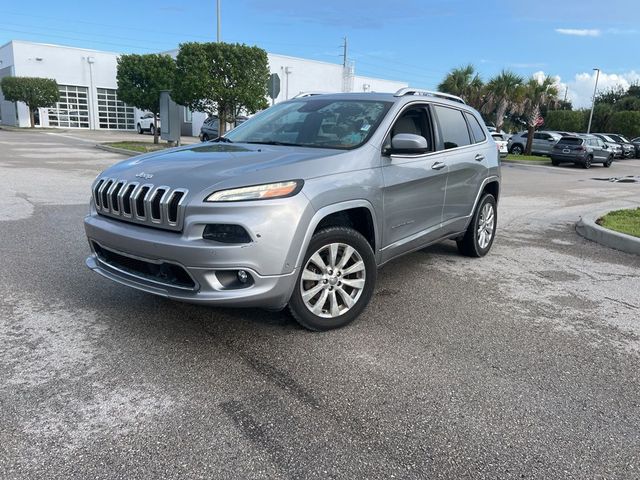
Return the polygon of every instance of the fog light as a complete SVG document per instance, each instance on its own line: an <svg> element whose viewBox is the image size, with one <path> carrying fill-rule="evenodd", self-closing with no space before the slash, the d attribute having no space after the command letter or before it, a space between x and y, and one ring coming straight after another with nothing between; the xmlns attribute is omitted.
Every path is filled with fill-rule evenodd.
<svg viewBox="0 0 640 480"><path fill-rule="evenodd" d="M242 270L239 270L237 273L238 280L242 283L244 284L247 283L249 277L246 271Z"/></svg>

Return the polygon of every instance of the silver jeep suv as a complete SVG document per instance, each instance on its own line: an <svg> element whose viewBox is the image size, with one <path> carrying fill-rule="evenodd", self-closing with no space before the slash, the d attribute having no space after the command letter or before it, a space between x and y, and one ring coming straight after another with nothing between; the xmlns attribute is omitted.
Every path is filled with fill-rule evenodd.
<svg viewBox="0 0 640 480"><path fill-rule="evenodd" d="M287 305L299 323L314 331L346 326L364 310L373 295L378 268L394 258L442 240L455 240L462 255L481 257L489 251L495 238L500 176L499 153L479 114L455 96L406 88L393 94L365 93L318 95L298 98L272 106L222 137L206 143L130 158L107 169L94 181L90 213L83 222L92 252L86 262L90 269L116 282L168 298L211 305L281 309Z"/></svg>

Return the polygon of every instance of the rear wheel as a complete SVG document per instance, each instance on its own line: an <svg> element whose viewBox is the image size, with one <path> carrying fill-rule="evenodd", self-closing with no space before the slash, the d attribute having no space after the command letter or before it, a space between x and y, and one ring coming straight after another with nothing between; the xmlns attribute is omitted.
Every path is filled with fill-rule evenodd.
<svg viewBox="0 0 640 480"><path fill-rule="evenodd" d="M592 158L590 155L586 157L583 164L582 165L584 169L589 169L591 166L592 162Z"/></svg>
<svg viewBox="0 0 640 480"><path fill-rule="evenodd" d="M482 257L488 253L494 240L497 223L497 204L493 195L489 194L485 194L481 199L477 207L470 224L463 238L457 241L457 246L460 253L466 256L477 257Z"/></svg>
<svg viewBox="0 0 640 480"><path fill-rule="evenodd" d="M330 227L314 234L306 253L289 305L289 309L296 320L305 328L315 331L321 331L343 327L360 315L371 299L375 286L377 271L373 250L365 238L358 232L350 228L338 227Z"/></svg>
<svg viewBox="0 0 640 480"><path fill-rule="evenodd" d="M511 147L511 154L516 155L520 155L522 154L524 150L523 146L519 144L516 144Z"/></svg>
<svg viewBox="0 0 640 480"><path fill-rule="evenodd" d="M609 168L613 162L613 157L611 154L606 161L605 161L603 165L605 168Z"/></svg>
<svg viewBox="0 0 640 480"><path fill-rule="evenodd" d="M552 165L555 166L559 166L560 164L560 162L559 161L552 158L551 161Z"/></svg>

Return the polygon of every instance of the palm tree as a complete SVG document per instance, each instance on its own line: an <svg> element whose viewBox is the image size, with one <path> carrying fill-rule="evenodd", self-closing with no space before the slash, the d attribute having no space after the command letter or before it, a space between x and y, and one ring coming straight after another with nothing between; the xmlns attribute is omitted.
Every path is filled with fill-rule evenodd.
<svg viewBox="0 0 640 480"><path fill-rule="evenodd" d="M544 104L555 104L558 100L558 91L552 78L547 76L543 77L532 77L523 87L521 108L525 115L528 132L527 141L525 152L527 155L531 155L531 150L533 137L536 127L542 124L543 120L540 114L540 107Z"/></svg>
<svg viewBox="0 0 640 480"><path fill-rule="evenodd" d="M482 108L484 113L496 112L496 120L495 127L499 132L504 124L504 118L507 113L521 113L522 107L523 106L521 96L523 79L522 77L510 71L502 70L502 72L491 79L485 86L485 102Z"/></svg>
<svg viewBox="0 0 640 480"><path fill-rule="evenodd" d="M475 70L474 66L470 64L466 66L455 68L449 72L438 86L439 91L459 96L465 100L465 102L477 109L479 109L482 103L484 85L479 75Z"/></svg>

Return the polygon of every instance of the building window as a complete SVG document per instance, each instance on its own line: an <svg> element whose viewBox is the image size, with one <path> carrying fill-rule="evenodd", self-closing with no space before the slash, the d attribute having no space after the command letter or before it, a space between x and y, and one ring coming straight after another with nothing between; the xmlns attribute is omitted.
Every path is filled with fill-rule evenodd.
<svg viewBox="0 0 640 480"><path fill-rule="evenodd" d="M53 127L76 128L89 128L88 88L86 87L63 85L59 85L60 99L54 108L49 108L48 113L49 125Z"/></svg>
<svg viewBox="0 0 640 480"><path fill-rule="evenodd" d="M128 106L117 98L117 92L115 89L97 88L98 112L98 124L100 129L127 130L133 130L135 125L134 112L134 108Z"/></svg>

